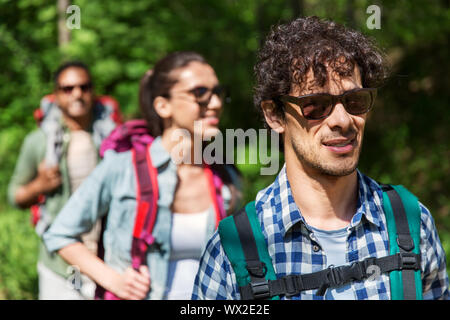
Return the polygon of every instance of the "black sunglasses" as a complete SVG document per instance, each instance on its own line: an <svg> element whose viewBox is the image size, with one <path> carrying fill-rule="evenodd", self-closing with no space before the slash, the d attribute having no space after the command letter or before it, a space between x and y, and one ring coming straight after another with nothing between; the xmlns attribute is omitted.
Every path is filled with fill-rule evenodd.
<svg viewBox="0 0 450 320"><path fill-rule="evenodd" d="M360 88L348 91L340 95L335 95L324 93L311 94L299 97L284 95L277 97L278 100L284 102L289 102L299 106L304 117L309 120L317 120L325 118L329 116L338 102L342 103L345 109L349 114L356 115L367 113L372 107L376 98L377 90L376 88Z"/></svg>
<svg viewBox="0 0 450 320"><path fill-rule="evenodd" d="M59 86L59 89L65 93L68 94L72 92L75 87L79 87L82 91L84 93L89 92L92 88L92 83L89 82L84 84L72 86Z"/></svg>
<svg viewBox="0 0 450 320"><path fill-rule="evenodd" d="M192 94L193 94L195 98L197 103L202 107L206 107L209 103L213 95L217 95L221 101L225 101L226 91L224 87L220 85L215 85L212 89L207 87L201 86L196 87L190 90L187 91Z"/></svg>

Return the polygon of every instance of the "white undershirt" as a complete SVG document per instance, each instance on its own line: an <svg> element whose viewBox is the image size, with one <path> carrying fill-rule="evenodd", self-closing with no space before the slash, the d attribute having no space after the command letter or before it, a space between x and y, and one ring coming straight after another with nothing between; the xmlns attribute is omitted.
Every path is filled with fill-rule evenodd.
<svg viewBox="0 0 450 320"><path fill-rule="evenodd" d="M165 296L167 300L190 300L194 282L202 252L205 243L207 222L209 209L202 212L196 213L172 213L172 220L171 243L171 252L169 262L168 281Z"/></svg>
<svg viewBox="0 0 450 320"><path fill-rule="evenodd" d="M83 130L76 130L70 132L70 140L67 153L67 166L71 191L73 193L89 175L95 168L97 164L97 151L90 133ZM82 240L89 250L95 254L97 253L97 246L101 231L101 222L99 219L90 231L81 235Z"/></svg>
<svg viewBox="0 0 450 320"><path fill-rule="evenodd" d="M85 178L90 174L97 164L97 151L90 134L83 130L78 130L70 132L70 140L67 153L67 166L69 175L71 190L72 194L76 190Z"/></svg>

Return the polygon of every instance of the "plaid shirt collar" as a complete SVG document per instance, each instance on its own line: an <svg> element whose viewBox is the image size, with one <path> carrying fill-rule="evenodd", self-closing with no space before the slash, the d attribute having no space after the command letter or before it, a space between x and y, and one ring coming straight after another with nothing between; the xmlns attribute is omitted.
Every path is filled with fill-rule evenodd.
<svg viewBox="0 0 450 320"><path fill-rule="evenodd" d="M259 192L256 198L256 208L258 213L262 210L269 210L274 214L273 219L273 223L277 223L281 234L283 238L292 227L299 222L303 223L307 229L311 231L294 200L286 172L286 165L284 165L274 182L269 187ZM353 217L350 224L350 228L356 227L364 219L380 228L381 220L379 211L374 208L371 208L374 204L381 205L382 197L382 191L379 185L373 180L364 175L357 169L359 189L358 199L356 212Z"/></svg>

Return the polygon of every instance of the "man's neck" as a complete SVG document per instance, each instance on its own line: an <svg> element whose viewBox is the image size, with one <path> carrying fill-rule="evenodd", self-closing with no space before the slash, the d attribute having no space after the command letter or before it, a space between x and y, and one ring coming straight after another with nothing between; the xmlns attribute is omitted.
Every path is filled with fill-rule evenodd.
<svg viewBox="0 0 450 320"><path fill-rule="evenodd" d="M63 120L69 131L76 131L81 130L88 131L91 125L92 119L92 114L83 117L77 118L70 117L64 114L63 115Z"/></svg>
<svg viewBox="0 0 450 320"><path fill-rule="evenodd" d="M355 171L349 175L339 177L327 175L317 172L317 169L305 168L301 165L289 163L286 164L286 172L290 184L293 197L303 216L308 224L319 229L326 230L336 230L346 227L350 222L356 210L358 191L357 172Z"/></svg>

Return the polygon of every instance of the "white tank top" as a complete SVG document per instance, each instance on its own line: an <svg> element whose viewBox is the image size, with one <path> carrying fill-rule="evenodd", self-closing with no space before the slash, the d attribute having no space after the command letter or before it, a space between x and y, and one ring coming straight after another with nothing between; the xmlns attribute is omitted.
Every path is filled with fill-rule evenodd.
<svg viewBox="0 0 450 320"><path fill-rule="evenodd" d="M209 209L202 212L196 213L172 213L172 220L171 243L171 252L169 260L169 265L168 276L165 299L170 300L190 300L192 292L193 286L199 263L205 243L206 237L207 222Z"/></svg>

